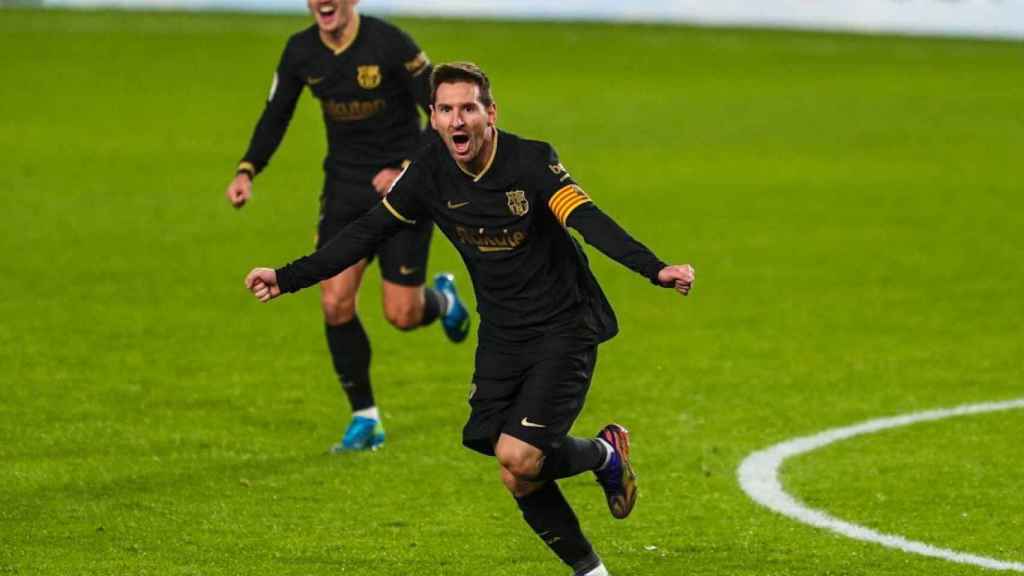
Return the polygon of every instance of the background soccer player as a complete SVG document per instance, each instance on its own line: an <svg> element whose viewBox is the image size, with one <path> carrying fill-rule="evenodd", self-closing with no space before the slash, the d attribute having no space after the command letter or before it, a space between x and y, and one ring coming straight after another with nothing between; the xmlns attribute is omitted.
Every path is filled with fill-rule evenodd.
<svg viewBox="0 0 1024 576"><path fill-rule="evenodd" d="M317 23L289 38L273 80L270 96L235 176L225 194L236 208L242 207L252 195L252 180L265 166L283 138L304 85L321 102L329 149L323 164L325 175L318 228L318 248L346 225L374 206L400 173L401 168L428 137L421 130L417 104L429 113L431 65L425 54L405 32L379 19L358 14L355 7L358 0L308 0L308 7ZM385 440L369 377L370 343L355 311L358 287L372 252L368 251L338 274L322 279L321 286L327 341L337 375L352 407L353 418L341 441L331 448L332 452L377 448ZM451 274L436 275L433 288L423 288L432 226L426 219L421 224L404 228L376 249L382 276L383 307L389 323L404 331L432 323L440 315L447 337L456 342L464 340L470 327L467 312L458 299Z"/></svg>
<svg viewBox="0 0 1024 576"><path fill-rule="evenodd" d="M432 219L461 253L473 281L481 319L469 419L463 430L463 445L498 459L503 483L515 498L527 523L576 575L601 576L608 572L583 534L573 511L554 480L593 470L603 488L613 517L626 518L636 502L636 479L629 460L629 434L623 427L610 423L593 439L567 435L583 405L595 367L598 344L617 334L616 317L590 270L585 254L565 227L576 228L588 243L656 284L689 294L695 275L691 265L668 266L606 216L574 181L548 143L526 140L496 129L497 111L486 75L473 64L443 64L434 71L431 122L443 141L428 146L396 181L381 203L313 254L278 269L254 268L245 283L261 302L311 285L362 258L377 242L401 230Z"/></svg>

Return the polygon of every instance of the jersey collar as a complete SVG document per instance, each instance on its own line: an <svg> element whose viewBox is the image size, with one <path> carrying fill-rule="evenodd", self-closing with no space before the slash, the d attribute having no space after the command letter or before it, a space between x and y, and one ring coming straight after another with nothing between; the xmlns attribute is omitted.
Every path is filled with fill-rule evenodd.
<svg viewBox="0 0 1024 576"><path fill-rule="evenodd" d="M322 35L317 34L323 44L337 56L341 54L351 46L358 37L360 29L361 19L359 12L355 12L354 17L355 21L354 26L354 31L351 37L344 43L337 45L331 43L324 39Z"/></svg>
<svg viewBox="0 0 1024 576"><path fill-rule="evenodd" d="M461 171L472 178L474 182L478 182L486 175L493 165L498 150L499 138L499 132L497 128L493 126L494 136L493 134L494 140L490 156L487 162L479 174L475 174L467 169L462 164L455 160L456 164Z"/></svg>
<svg viewBox="0 0 1024 576"><path fill-rule="evenodd" d="M443 165L453 176L471 181L474 186L485 189L499 190L509 186L519 178L517 167L518 149L518 139L516 135L495 128L496 142L491 158L480 174L474 174L462 168L452 157L447 149L438 138L439 153L443 155ZM501 145L497 145L499 138Z"/></svg>

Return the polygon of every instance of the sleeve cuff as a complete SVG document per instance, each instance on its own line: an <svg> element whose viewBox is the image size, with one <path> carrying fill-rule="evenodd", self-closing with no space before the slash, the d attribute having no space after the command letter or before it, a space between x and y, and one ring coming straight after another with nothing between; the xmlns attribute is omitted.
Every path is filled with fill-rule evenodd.
<svg viewBox="0 0 1024 576"><path fill-rule="evenodd" d="M653 284L660 287L667 287L658 282L658 275L661 270L668 266L667 264L659 260L656 260L651 263L646 271L646 276L650 281ZM279 283L280 285L280 278Z"/></svg>
<svg viewBox="0 0 1024 576"><path fill-rule="evenodd" d="M296 291L291 273L288 265L283 266L283 267L275 269L275 272L278 286L282 293L291 293Z"/></svg>
<svg viewBox="0 0 1024 576"><path fill-rule="evenodd" d="M244 173L248 175L251 179L255 176L256 172L255 166L251 163L247 161L242 161L236 169L236 174L240 174Z"/></svg>

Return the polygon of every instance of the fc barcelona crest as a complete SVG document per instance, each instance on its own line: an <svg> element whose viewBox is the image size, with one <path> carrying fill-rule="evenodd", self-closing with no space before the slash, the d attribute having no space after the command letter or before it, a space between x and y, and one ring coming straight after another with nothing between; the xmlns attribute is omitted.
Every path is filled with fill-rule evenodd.
<svg viewBox="0 0 1024 576"><path fill-rule="evenodd" d="M359 85L365 89L372 89L378 87L381 82L381 74L379 66L375 65L357 66L357 80Z"/></svg>
<svg viewBox="0 0 1024 576"><path fill-rule="evenodd" d="M525 191L521 190L515 190L506 192L509 210L516 216L524 216L529 210L529 203L526 197Z"/></svg>

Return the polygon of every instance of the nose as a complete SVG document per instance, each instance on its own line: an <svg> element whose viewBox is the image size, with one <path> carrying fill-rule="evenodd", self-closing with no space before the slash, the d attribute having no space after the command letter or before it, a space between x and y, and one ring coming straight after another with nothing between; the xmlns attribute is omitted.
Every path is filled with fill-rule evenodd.
<svg viewBox="0 0 1024 576"><path fill-rule="evenodd" d="M461 128L465 123L465 121L462 116L461 111L456 110L452 123L453 127L457 128Z"/></svg>

